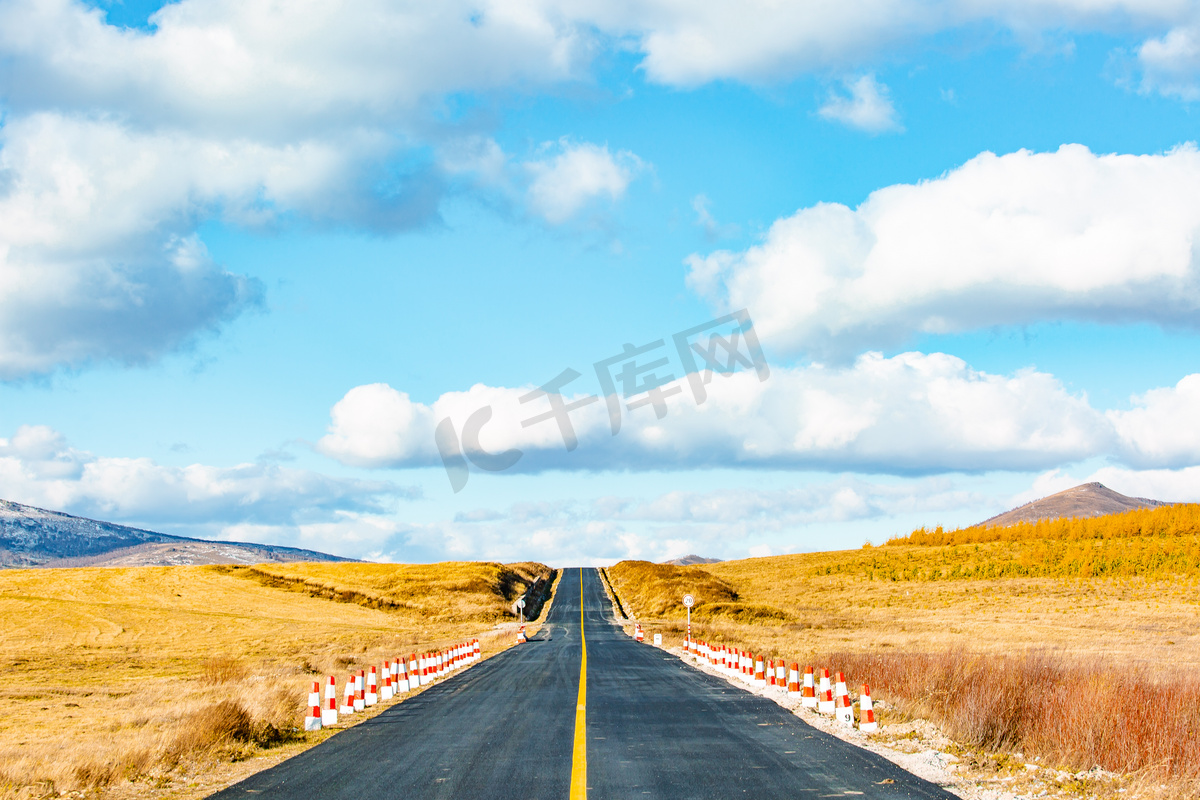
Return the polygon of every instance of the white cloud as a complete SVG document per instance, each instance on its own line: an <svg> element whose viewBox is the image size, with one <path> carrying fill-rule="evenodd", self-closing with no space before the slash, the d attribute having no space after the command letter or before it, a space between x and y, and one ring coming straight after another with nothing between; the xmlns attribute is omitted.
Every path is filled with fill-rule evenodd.
<svg viewBox="0 0 1200 800"><path fill-rule="evenodd" d="M1170 467L1200 464L1200 373L1183 377L1174 387L1156 388L1133 398L1133 409L1108 411L1108 416L1121 439L1124 460L1135 466L1163 466Z"/></svg>
<svg viewBox="0 0 1200 800"><path fill-rule="evenodd" d="M443 394L431 407L417 404L386 386L356 387L334 407L330 429L318 446L321 451L348 464L403 467L441 464L433 443L435 422L450 417L460 438L468 416L490 405L493 416L481 429L480 447L491 454L519 448L523 453L513 470L694 468L726 465L799 467L908 473L940 470L1033 469L1076 460L1107 450L1114 435L1106 420L1082 398L1069 394L1052 376L1028 370L1004 377L974 371L958 358L942 354L905 353L889 359L869 352L847 368L774 368L766 382L745 371L712 379L706 404L698 405L686 391L668 399L668 415L660 421L651 408L623 409L622 429L614 437L604 401L584 406L570 414L579 448L569 453L553 420L524 427L520 423L548 409L545 397L522 406L518 399L532 389L474 386L468 391Z"/></svg>
<svg viewBox="0 0 1200 800"><path fill-rule="evenodd" d="M319 451L343 463L357 466L376 467L385 466L395 461L398 453L405 453L409 459L432 461L436 454L433 440L434 414L430 408L411 401L408 395L385 384L370 384L353 388L332 408L330 432L318 444Z"/></svg>
<svg viewBox="0 0 1200 800"><path fill-rule="evenodd" d="M689 285L721 307L750 309L760 337L781 353L846 358L869 348L900 345L919 332L952 332L1057 319L1076 319L1115 323L1138 321L1195 328L1200 302L1200 264L1195 243L1200 224L1200 153L1190 144L1161 155L1097 155L1080 145L1065 145L1053 153L982 154L942 177L913 185L895 185L874 191L858 209L830 203L817 204L774 223L761 244L738 253L724 251L689 258Z"/></svg>
<svg viewBox="0 0 1200 800"><path fill-rule="evenodd" d="M1188 101L1200 100L1200 21L1192 24L1175 27L1162 36L1146 40L1137 50L1137 58L1142 70L1141 90L1145 92L1156 91L1166 96Z"/></svg>
<svg viewBox="0 0 1200 800"><path fill-rule="evenodd" d="M1137 470L1112 466L1098 469L1084 480L1097 481L1114 490L1129 496L1150 498L1170 502L1200 502L1200 466L1192 466L1175 470L1165 469Z"/></svg>
<svg viewBox="0 0 1200 800"><path fill-rule="evenodd" d="M889 96L889 88L878 82L872 74L866 74L853 81L844 81L844 88L849 92L849 96L831 92L826 102L818 110L818 114L825 119L838 122L873 134L902 130L896 110Z"/></svg>
<svg viewBox="0 0 1200 800"><path fill-rule="evenodd" d="M0 380L103 359L140 362L185 344L254 304L259 289L207 260L195 231L213 216L253 226L294 219L382 232L402 230L435 220L443 194L454 181L472 179L518 198L526 180L509 185L515 172L527 172L529 207L553 223L564 222L597 198L620 199L641 164L631 153L591 144L565 145L560 153L522 165L511 161L473 118L447 121L446 97L536 91L588 78L591 61L600 51L636 47L651 81L686 87L714 80L778 81L805 70L851 70L885 46L984 22L1020 31L1145 30L1150 37L1142 49L1148 82L1182 96L1188 69L1191 4L1178 0L1024 0L1018 3L956 1L925 6L893 0L799 5L757 2L571 4L548 0L395 4L377 0L348 4L281 4L263 0L180 0L155 12L146 31L105 25L103 12L75 0L11 0L0 4L0 89L6 115L0 145L0 279L6 290L0 330ZM847 105L846 120L876 127L888 118L882 93Z"/></svg>
<svg viewBox="0 0 1200 800"><path fill-rule="evenodd" d="M293 532L298 525L323 523L345 513L372 514L384 512L400 498L413 497L416 491L390 482L334 478L310 471L265 464L242 464L227 468L196 464L183 467L166 467L146 458L101 457L71 447L60 433L44 426L23 426L9 439L0 439L0 497L20 503L179 534L231 539L229 526L264 526Z"/></svg>
<svg viewBox="0 0 1200 800"><path fill-rule="evenodd" d="M629 151L620 151L614 155L607 147L588 143L572 143L564 140L557 145L559 152L549 158L527 162L525 166L532 178L529 188L530 203L533 209L551 223L562 223L575 215L591 200L604 197L614 201L620 198L642 165L640 160Z"/></svg>
<svg viewBox="0 0 1200 800"><path fill-rule="evenodd" d="M916 3L903 0L850 0L846 2L781 3L764 0L682 3L660 0L654 2L597 4L588 12L602 30L631 35L645 56L641 65L652 81L678 86L695 86L721 79L761 82L777 81L811 70L854 67L937 34L972 27L996 27L1009 30L1025 40L1035 40L1042 33L1103 31L1122 33L1157 30L1190 18L1194 6L1186 0L954 0L932 3Z"/></svg>

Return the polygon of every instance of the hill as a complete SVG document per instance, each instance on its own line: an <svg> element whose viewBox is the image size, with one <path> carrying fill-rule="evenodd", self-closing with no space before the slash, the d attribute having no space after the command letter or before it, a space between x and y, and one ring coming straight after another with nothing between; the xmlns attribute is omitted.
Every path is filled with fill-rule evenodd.
<svg viewBox="0 0 1200 800"><path fill-rule="evenodd" d="M702 557L694 554L690 554L663 562L665 565L684 566L721 563L722 559Z"/></svg>
<svg viewBox="0 0 1200 800"><path fill-rule="evenodd" d="M1138 509L1153 508L1171 504L1161 501L1137 497L1129 497L1114 491L1097 482L1080 485L1031 502L978 523L975 527L1004 527L1017 524L1064 518L1082 518L1095 517Z"/></svg>
<svg viewBox="0 0 1200 800"><path fill-rule="evenodd" d="M313 561L345 561L350 560L315 551L254 543L222 542L175 536L76 516L0 500L0 567L150 566L168 566Z"/></svg>

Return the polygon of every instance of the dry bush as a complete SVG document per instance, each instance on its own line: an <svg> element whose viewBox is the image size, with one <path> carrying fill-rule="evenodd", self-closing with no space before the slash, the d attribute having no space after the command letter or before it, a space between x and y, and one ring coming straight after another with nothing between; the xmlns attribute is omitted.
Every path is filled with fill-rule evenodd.
<svg viewBox="0 0 1200 800"><path fill-rule="evenodd" d="M254 735L255 723L248 710L239 702L227 699L203 707L189 715L184 722L183 729L176 737L170 749L176 760L183 755L213 750L251 741Z"/></svg>
<svg viewBox="0 0 1200 800"><path fill-rule="evenodd" d="M1035 651L1011 656L971 653L961 649L937 654L831 652L815 657L817 663L832 665L910 713L931 718L959 743L989 749L1021 751L1027 759L1038 755L1050 764L1076 771L1099 766L1108 771L1127 773L1158 769L1173 778L1200 779L1200 677L1190 673L1162 676L1133 674L1099 658L1079 662L1056 653Z"/></svg>

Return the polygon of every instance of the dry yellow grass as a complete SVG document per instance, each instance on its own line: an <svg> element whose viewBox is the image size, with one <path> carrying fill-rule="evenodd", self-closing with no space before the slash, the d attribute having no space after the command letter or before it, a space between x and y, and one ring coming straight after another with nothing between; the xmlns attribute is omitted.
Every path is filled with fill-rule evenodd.
<svg viewBox="0 0 1200 800"><path fill-rule="evenodd" d="M486 651L509 645L505 610L512 595L537 573L550 571L541 565L454 564L421 566L397 565L286 565L275 579L255 570L214 567L162 567L0 571L0 746L0 797L42 797L70 791L115 798L146 796L198 797L263 765L244 761L266 753L269 761L330 735L296 733L311 680L335 673L341 686L347 672L399 654L442 646L500 625L494 636L480 637ZM295 591L271 584L284 577L312 579L321 585Z"/></svg>
<svg viewBox="0 0 1200 800"><path fill-rule="evenodd" d="M1200 668L1200 579L1189 577L1153 580L1139 578L1087 579L1023 578L980 580L928 581L871 579L863 570L852 567L871 555L859 550L740 560L698 567L663 567L678 571L681 578L662 584L658 590L646 587L633 591L631 577L642 562L623 562L608 570L621 598L654 597L653 602L631 600L628 604L636 615L673 621L668 627L679 631L686 612L680 601L683 591L693 591L698 603L693 616L694 626L716 640L725 637L767 652L804 655L833 650L895 649L931 652L963 647L978 651L1003 653L1032 648L1048 648L1087 657L1100 654L1137 668L1157 669L1163 665ZM716 615L706 607L713 600L700 588L715 578L735 590L736 599L719 596ZM923 558L937 559L936 548L888 548L902 557L910 550ZM681 576L694 575L691 585Z"/></svg>

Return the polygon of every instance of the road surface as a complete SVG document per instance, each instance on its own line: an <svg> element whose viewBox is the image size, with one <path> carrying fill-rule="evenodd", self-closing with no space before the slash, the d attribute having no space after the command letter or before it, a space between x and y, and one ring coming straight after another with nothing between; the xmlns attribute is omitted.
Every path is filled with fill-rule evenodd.
<svg viewBox="0 0 1200 800"><path fill-rule="evenodd" d="M565 570L546 621L535 639L486 660L291 759L212 796L221 800L248 798L311 800L385 800L395 798L557 799L662 798L666 800L863 797L868 799L933 798L952 800L953 796L875 755L812 728L778 705L692 668L662 650L633 641L615 623L598 574L593 570ZM586 678L581 682L581 665L586 657Z"/></svg>

